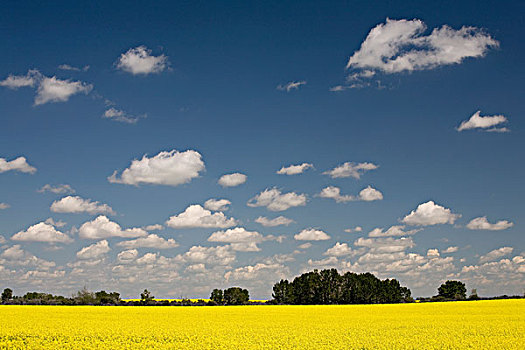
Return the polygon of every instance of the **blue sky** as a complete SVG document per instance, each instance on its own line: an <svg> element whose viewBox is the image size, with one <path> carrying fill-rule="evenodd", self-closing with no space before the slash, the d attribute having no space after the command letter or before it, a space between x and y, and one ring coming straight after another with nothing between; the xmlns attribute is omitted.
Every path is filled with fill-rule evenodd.
<svg viewBox="0 0 525 350"><path fill-rule="evenodd" d="M417 295L433 295L442 280L461 279L481 295L521 294L525 285L523 222L523 97L524 56L522 20L523 4L516 2L381 3L375 2L250 2L67 3L3 2L0 14L0 118L0 248L0 286L9 286L20 294L32 289L67 294L84 287L114 289L131 298L147 287L158 297L207 297L212 288L239 285L250 289L253 297L270 298L272 283L312 269L334 267L341 271L372 272L383 278L396 277ZM168 226L167 220L186 211L192 205L198 205L199 220ZM245 181L232 187L217 183L223 174L245 174ZM282 167L311 163L297 175L276 174ZM286 225L263 226L259 217L271 219L281 216L289 219ZM211 204L205 209L207 199L227 199L228 209ZM117 170L115 181L107 180ZM359 226L361 231L344 231Z"/></svg>

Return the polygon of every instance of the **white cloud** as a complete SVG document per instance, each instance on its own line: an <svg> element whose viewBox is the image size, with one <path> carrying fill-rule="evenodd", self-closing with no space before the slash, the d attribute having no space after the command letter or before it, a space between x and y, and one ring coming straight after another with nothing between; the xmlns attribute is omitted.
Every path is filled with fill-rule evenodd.
<svg viewBox="0 0 525 350"><path fill-rule="evenodd" d="M85 71L89 70L90 66L88 65L85 66L81 68L75 67L67 64L63 64L58 66L59 69L67 71Z"/></svg>
<svg viewBox="0 0 525 350"><path fill-rule="evenodd" d="M280 264L271 264L257 263L257 265L240 267L233 270L225 273L224 278L228 281L267 281L273 279L285 278L287 276L282 271L287 271L286 267Z"/></svg>
<svg viewBox="0 0 525 350"><path fill-rule="evenodd" d="M442 253L454 253L458 251L460 249L456 246L451 246L442 251Z"/></svg>
<svg viewBox="0 0 525 350"><path fill-rule="evenodd" d="M221 212L217 212L213 213L199 205L190 205L185 211L177 215L170 217L168 221L166 221L166 225L173 228L193 228L197 227L208 228L228 228L236 225L237 221L233 218L228 218Z"/></svg>
<svg viewBox="0 0 525 350"><path fill-rule="evenodd" d="M291 207L303 206L306 205L307 197L303 194L296 194L295 192L291 192L282 194L281 191L276 188L267 189L248 201L247 205L251 207L260 207L262 206L267 207L268 210L273 211L283 211L288 209Z"/></svg>
<svg viewBox="0 0 525 350"><path fill-rule="evenodd" d="M43 222L41 222L29 227L26 231L21 231L13 235L11 239L17 241L31 241L35 242L58 243L69 243L73 241L69 236L55 229L53 225Z"/></svg>
<svg viewBox="0 0 525 350"><path fill-rule="evenodd" d="M201 154L195 151L191 150L180 152L174 150L170 151L164 151L149 159L145 154L141 160L133 160L129 168L125 169L118 179L116 170L107 180L112 183L118 183L132 185L138 185L141 183L166 185L175 186L188 183L194 178L198 177L200 172L205 171L205 165L201 158Z"/></svg>
<svg viewBox="0 0 525 350"><path fill-rule="evenodd" d="M50 192L57 194L70 194L75 193L75 191L70 185L66 184L62 184L54 186L50 185L51 184L47 184L37 191L41 193Z"/></svg>
<svg viewBox="0 0 525 350"><path fill-rule="evenodd" d="M381 192L375 189L370 186L360 191L359 196L347 195L341 195L339 187L333 186L328 186L321 191L317 196L324 198L329 198L333 199L338 203L342 203L352 201L369 201L382 200L383 196Z"/></svg>
<svg viewBox="0 0 525 350"><path fill-rule="evenodd" d="M55 77L44 77L41 81L38 87L34 103L36 106L50 102L63 102L68 101L71 96L81 93L88 94L94 86L80 81L62 80Z"/></svg>
<svg viewBox="0 0 525 350"><path fill-rule="evenodd" d="M298 248L303 249L308 249L312 247L313 245L309 242L305 242L307 243L304 243L298 246Z"/></svg>
<svg viewBox="0 0 525 350"><path fill-rule="evenodd" d="M10 205L6 203L0 202L0 210L4 210L10 208Z"/></svg>
<svg viewBox="0 0 525 350"><path fill-rule="evenodd" d="M316 267L317 266L337 266L338 262L337 257L333 256L327 258L319 260L315 260L309 259L307 263L308 263L308 265Z"/></svg>
<svg viewBox="0 0 525 350"><path fill-rule="evenodd" d="M450 209L444 207L437 204L432 201L428 201L428 202L420 204L417 208L403 218L402 222L409 225L416 226L426 226L440 224L452 224L462 215L458 214L453 214Z"/></svg>
<svg viewBox="0 0 525 350"><path fill-rule="evenodd" d="M292 81L285 84L280 84L277 86L277 90L279 90L289 92L293 89L299 89L300 86L305 85L308 83L305 81Z"/></svg>
<svg viewBox="0 0 525 350"><path fill-rule="evenodd" d="M445 65L461 63L465 58L483 57L489 48L498 47L498 42L478 28L464 26L458 30L453 29L446 25L435 29L428 35L422 35L426 28L425 24L419 20L392 20L387 18L386 23L378 25L372 29L358 51L351 56L347 65L347 69L356 69L379 70L387 74L409 71L431 69Z"/></svg>
<svg viewBox="0 0 525 350"><path fill-rule="evenodd" d="M326 240L330 239L330 236L323 231L316 229L311 228L307 229L304 229L299 233L293 236L295 240L312 241L317 241Z"/></svg>
<svg viewBox="0 0 525 350"><path fill-rule="evenodd" d="M230 201L226 199L209 199L204 203L204 207L209 210L214 211L224 211L229 209L228 205L232 205Z"/></svg>
<svg viewBox="0 0 525 350"><path fill-rule="evenodd" d="M504 256L508 255L512 253L514 249L511 247L501 247L501 248L493 250L486 254L480 257L479 260L480 263L484 263L502 258Z"/></svg>
<svg viewBox="0 0 525 350"><path fill-rule="evenodd" d="M20 245L12 245L14 246L5 249L0 256L0 266L5 265L33 266L40 270L48 270L56 266L56 262L41 259L24 250L20 248ZM20 276L17 274L15 274L17 281ZM6 259L3 262L2 259Z"/></svg>
<svg viewBox="0 0 525 350"><path fill-rule="evenodd" d="M76 255L78 259L84 260L88 260L100 258L111 250L107 240L103 240L89 246L85 247L78 251Z"/></svg>
<svg viewBox="0 0 525 350"><path fill-rule="evenodd" d="M405 226L401 225L394 225L389 228L385 231L384 232L382 228L376 228L369 232L368 236L371 237L379 237L400 236L404 236L413 235L418 232L422 230L423 229L418 229L408 230L404 231Z"/></svg>
<svg viewBox="0 0 525 350"><path fill-rule="evenodd" d="M184 261L195 263L204 263L212 265L227 265L235 261L235 254L230 246L204 247L200 246L192 246L187 252L180 256L178 258Z"/></svg>
<svg viewBox="0 0 525 350"><path fill-rule="evenodd" d="M370 201L383 200L383 195L379 190L375 189L370 186L369 186L359 192L359 199L363 201Z"/></svg>
<svg viewBox="0 0 525 350"><path fill-rule="evenodd" d="M27 162L26 158L22 156L10 161L8 161L4 158L0 158L0 173L1 173L9 171L18 171L20 172L33 174L38 170L34 167L29 165Z"/></svg>
<svg viewBox="0 0 525 350"><path fill-rule="evenodd" d="M102 116L102 118L104 118L116 121L130 124L134 124L141 118L145 118L146 116L147 115L138 116L132 115L122 110L117 109L113 107L110 107L110 108L106 110Z"/></svg>
<svg viewBox="0 0 525 350"><path fill-rule="evenodd" d="M458 128L457 126L457 131L461 132L460 131L472 129L481 129L485 131L490 131L507 132L510 131L506 128L498 128L494 126L507 122L507 118L503 115L483 116L479 116L481 111L477 111L467 120L462 122Z"/></svg>
<svg viewBox="0 0 525 350"><path fill-rule="evenodd" d="M17 89L21 87L34 87L38 83L42 76L38 70L29 70L25 76L20 76L10 75L4 80L0 82L0 86L4 86L13 89Z"/></svg>
<svg viewBox="0 0 525 350"><path fill-rule="evenodd" d="M309 163L301 163L303 164L296 165L292 165L285 167L283 166L278 172L277 170L277 174L290 175L295 175L300 174L307 170L307 169L314 168L313 164Z"/></svg>
<svg viewBox="0 0 525 350"><path fill-rule="evenodd" d="M118 253L117 257L118 261L122 263L126 263L130 262L134 260L138 257L138 250L136 249L132 249L130 250L126 250L119 253Z"/></svg>
<svg viewBox="0 0 525 350"><path fill-rule="evenodd" d="M339 166L338 166L331 170L323 172L324 175L328 175L334 178L341 178L352 177L356 179L360 179L361 175L365 172L370 170L374 170L378 168L378 166L372 163L365 162L361 163L346 162Z"/></svg>
<svg viewBox="0 0 525 350"><path fill-rule="evenodd" d="M389 237L383 238L367 238L359 237L354 243L355 246L365 247L370 249L372 253L390 253L401 252L407 249L415 246L412 238L408 238L404 237L398 238Z"/></svg>
<svg viewBox="0 0 525 350"><path fill-rule="evenodd" d="M163 55L158 56L154 56L150 53L153 52L144 46L138 46L138 47L129 49L127 52L121 55L116 65L118 69L128 72L134 75L143 74L145 75L153 73L159 73L168 68L169 64L167 56Z"/></svg>
<svg viewBox="0 0 525 350"><path fill-rule="evenodd" d="M101 204L97 201L92 201L89 199L84 199L78 196L66 196L59 200L53 202L50 208L51 211L61 213L81 213L85 212L91 214L108 214L115 215L115 213L111 207L106 204Z"/></svg>
<svg viewBox="0 0 525 350"><path fill-rule="evenodd" d="M230 174L226 174L220 177L217 183L224 187L234 187L242 184L246 182L247 178L247 176L243 174L239 173L234 173Z"/></svg>
<svg viewBox="0 0 525 350"><path fill-rule="evenodd" d="M506 220L500 220L493 224L489 223L485 215L482 217L474 218L468 223L466 227L471 230L488 230L495 231L508 229L514 225L513 223Z"/></svg>
<svg viewBox="0 0 525 350"><path fill-rule="evenodd" d="M427 250L427 254L426 254L428 258L435 258L440 256L439 250L434 248L435 249L429 249Z"/></svg>
<svg viewBox="0 0 525 350"><path fill-rule="evenodd" d="M148 225L143 228L147 231L163 230L165 228L162 225L158 224L154 224L152 225Z"/></svg>
<svg viewBox="0 0 525 350"><path fill-rule="evenodd" d="M255 231L248 231L242 227L235 227L237 228L230 229L223 231L219 231L212 233L208 240L208 241L212 242L235 243L258 243L263 240L263 236L259 233Z"/></svg>
<svg viewBox="0 0 525 350"><path fill-rule="evenodd" d="M357 227L345 229L344 231L350 233L358 232L362 232L363 228L359 226L355 226Z"/></svg>
<svg viewBox="0 0 525 350"><path fill-rule="evenodd" d="M51 225L55 227L62 227L66 226L67 223L63 221L60 220L56 221L52 218L49 218L44 221L47 224Z"/></svg>
<svg viewBox="0 0 525 350"><path fill-rule="evenodd" d="M341 256L345 256L349 255L353 253L352 249L349 247L347 243L342 243L337 242L334 246L326 250L326 252L322 255L339 257Z"/></svg>
<svg viewBox="0 0 525 350"><path fill-rule="evenodd" d="M180 245L173 239L165 239L155 234L150 234L145 237L141 237L134 240L120 242L116 245L126 248L139 248L143 247L147 248L166 249L174 248Z"/></svg>
<svg viewBox="0 0 525 350"><path fill-rule="evenodd" d="M100 215L95 219L91 221L86 222L79 228L78 232L80 238L87 239L98 239L114 237L131 238L139 237L148 235L146 231L140 228L134 228L123 230L120 225L116 223L109 220L106 216Z"/></svg>
<svg viewBox="0 0 525 350"><path fill-rule="evenodd" d="M295 222L294 220L287 218L283 216L279 216L275 218L271 219L267 218L268 217L259 216L259 217L255 219L255 221L263 226L268 227L273 227L283 225L287 226L290 224Z"/></svg>

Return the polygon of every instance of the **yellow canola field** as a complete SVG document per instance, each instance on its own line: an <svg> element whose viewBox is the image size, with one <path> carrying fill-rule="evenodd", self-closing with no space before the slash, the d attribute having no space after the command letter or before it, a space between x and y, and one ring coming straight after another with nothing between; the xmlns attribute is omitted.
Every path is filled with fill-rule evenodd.
<svg viewBox="0 0 525 350"><path fill-rule="evenodd" d="M151 307L39 306L0 306L0 349L317 349L525 349L525 300L403 304L393 305L303 306Z"/></svg>

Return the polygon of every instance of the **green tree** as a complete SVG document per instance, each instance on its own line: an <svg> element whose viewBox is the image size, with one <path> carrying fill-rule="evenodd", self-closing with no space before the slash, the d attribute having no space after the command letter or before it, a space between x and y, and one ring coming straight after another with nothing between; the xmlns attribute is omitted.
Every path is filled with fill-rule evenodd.
<svg viewBox="0 0 525 350"><path fill-rule="evenodd" d="M13 291L9 288L5 288L1 295L1 298L2 302L5 302L13 298Z"/></svg>
<svg viewBox="0 0 525 350"><path fill-rule="evenodd" d="M293 287L291 283L287 280L282 279L277 283L273 287L273 291L272 296L276 303L281 304L292 304L294 299L293 296Z"/></svg>
<svg viewBox="0 0 525 350"><path fill-rule="evenodd" d="M226 289L223 294L224 296L224 301L226 305L243 305L249 302L249 294L248 290L240 288L241 287L233 287Z"/></svg>
<svg viewBox="0 0 525 350"><path fill-rule="evenodd" d="M80 290L76 293L73 296L73 300L74 298L76 304L85 305L90 305L94 304L96 300L94 294L88 290L86 286L84 286L82 290Z"/></svg>
<svg viewBox="0 0 525 350"><path fill-rule="evenodd" d="M449 299L462 300L466 299L466 288L464 283L460 281L448 280L438 288L438 296L440 296Z"/></svg>
<svg viewBox="0 0 525 350"><path fill-rule="evenodd" d="M214 289L211 294L210 299L210 300L219 305L223 305L224 303L223 291L220 289Z"/></svg>
<svg viewBox="0 0 525 350"><path fill-rule="evenodd" d="M141 298L141 302L147 303L148 302L152 301L154 298L154 296L146 289L140 294Z"/></svg>

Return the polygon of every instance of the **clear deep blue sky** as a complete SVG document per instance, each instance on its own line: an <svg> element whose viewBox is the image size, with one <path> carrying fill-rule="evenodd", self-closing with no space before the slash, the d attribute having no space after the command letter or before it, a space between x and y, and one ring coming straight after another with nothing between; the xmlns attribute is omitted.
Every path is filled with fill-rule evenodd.
<svg viewBox="0 0 525 350"><path fill-rule="evenodd" d="M37 171L33 174L12 170L0 173L0 202L10 206L0 211L0 233L5 239L0 251L0 286L9 285L19 294L31 289L67 293L87 285L90 289L112 288L132 297L148 286L156 296L207 296L214 286L242 285L252 289L253 297L270 298L272 284L283 275L290 278L305 270L327 266L353 270L364 251L337 257L337 263L314 263L331 256L322 254L339 241L358 251L354 241L378 227L386 229L396 224L420 204L431 200L461 216L452 224L428 225L412 237L414 244L401 258L384 257L386 266L415 253L426 259L407 271L374 270L380 277L397 277L418 295L432 295L442 279L458 278L485 295L523 292L525 267L519 258L524 255L524 102L524 4L518 1L371 2L367 1L250 1L69 2L4 1L0 6L0 79L25 75L29 69L38 69L44 76L93 84L90 94L77 94L62 102L34 105L35 88L0 88L0 157L10 161L22 155ZM235 260L218 269L212 261L200 273L189 273L187 260L168 266L177 276L152 278L166 267L153 264L151 272L138 281L122 277L114 272L122 238L108 237L110 248L92 274L86 265L78 275L77 251L98 241L80 238L73 228L95 219L97 214L52 213L49 205L67 194L39 193L43 185L69 184L79 197L110 205L117 214L107 216L125 228L162 224L165 228L154 233L165 238L174 238L180 245L172 249L138 248L139 257L152 252L170 258L181 256L193 246L216 247L206 239L219 228L174 229L163 225L169 217L183 212L190 204L203 204L208 198L226 198L232 203L224 215L236 218L246 230L285 236L284 242L264 241L259 252L234 252ZM388 19L423 20L428 36L434 28L472 26L498 41L500 46L488 49L481 57L465 59L460 63L389 74L378 70L371 86L334 92L329 88L345 83L347 60L358 50L372 28ZM187 184L172 186L149 184L132 185L109 183L107 177L130 166L132 160L172 150L200 152L207 169ZM171 67L158 73L137 76L116 68L120 55L143 44L155 56L166 55ZM57 228L75 240L66 245L12 240L11 236L50 217L68 224ZM307 204L279 212L245 205L248 200L267 188L307 195ZM476 129L457 132L456 127L480 109L482 116L504 115L510 132L498 133ZM340 203L316 195L326 186L338 186L343 194L355 195L369 185L383 193L384 200ZM322 173L346 162L372 162L380 167L364 173L360 178L332 178ZM31 266L2 257L1 253L14 245L43 260L56 262L54 267ZM308 227L325 231L331 239L311 242L314 246L301 250L293 236ZM101 117L107 108L103 99L111 100L116 108L132 115L148 115L132 125ZM485 216L491 224L505 219L514 225L504 230L467 229L470 219ZM247 174L247 182L236 187L221 187L216 183L221 175L236 172ZM288 226L265 227L253 221L260 215L271 218L281 215L296 221ZM315 168L292 176L275 174L282 166L312 162ZM251 275L223 278L229 271L259 265ZM307 83L287 92L275 87L295 80ZM439 249L442 264L431 264L428 249ZM58 70L63 63L76 67L90 66L87 71ZM46 271L46 277L19 277L30 271ZM502 247L513 248L489 258L479 258ZM363 231L349 234L343 230L360 225ZM279 262L274 254L294 256ZM457 252L443 253L447 247L458 247ZM464 267L475 266L476 272L467 272ZM61 276L50 276L55 271L65 271ZM377 79L386 87L377 89ZM365 270L375 266L359 264Z"/></svg>

